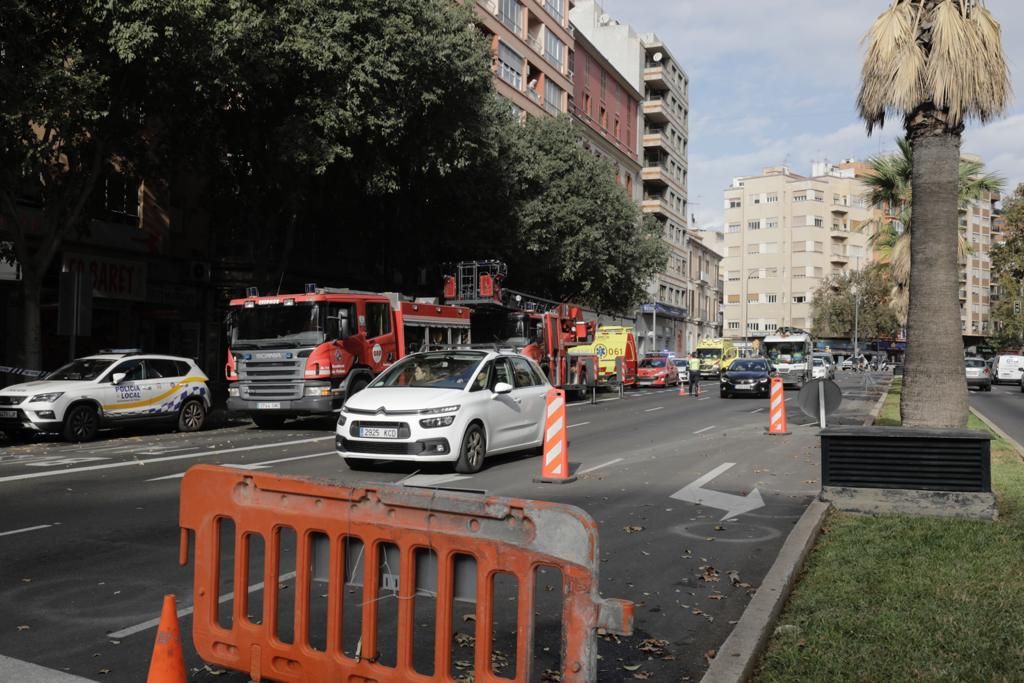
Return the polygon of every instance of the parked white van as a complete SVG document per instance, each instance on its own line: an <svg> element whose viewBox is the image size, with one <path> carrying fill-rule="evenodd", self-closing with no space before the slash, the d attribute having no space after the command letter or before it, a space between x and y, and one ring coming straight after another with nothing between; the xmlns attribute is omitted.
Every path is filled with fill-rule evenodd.
<svg viewBox="0 0 1024 683"><path fill-rule="evenodd" d="M1015 384L1021 382L1024 371L1024 356L1018 355L998 355L993 362L993 384L1000 384L1005 382Z"/></svg>

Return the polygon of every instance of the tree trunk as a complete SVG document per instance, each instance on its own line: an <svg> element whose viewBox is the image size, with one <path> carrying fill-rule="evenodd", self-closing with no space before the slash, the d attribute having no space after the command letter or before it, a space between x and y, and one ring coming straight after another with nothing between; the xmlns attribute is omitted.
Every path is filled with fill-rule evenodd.
<svg viewBox="0 0 1024 683"><path fill-rule="evenodd" d="M21 284L22 296L23 366L29 369L36 370L42 369L41 336L41 308L42 274L30 271L30 266L22 263L22 280Z"/></svg>
<svg viewBox="0 0 1024 683"><path fill-rule="evenodd" d="M960 155L960 131L951 131L933 116L918 117L915 125L908 125L908 138L913 146L911 259L906 357L901 404L902 419L904 426L946 428L965 428L967 423L968 407L959 299L958 226L958 170Z"/></svg>

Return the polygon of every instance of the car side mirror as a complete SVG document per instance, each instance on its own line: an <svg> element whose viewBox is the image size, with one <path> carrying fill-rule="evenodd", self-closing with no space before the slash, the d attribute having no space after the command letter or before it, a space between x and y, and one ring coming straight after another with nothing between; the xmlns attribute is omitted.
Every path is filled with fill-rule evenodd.
<svg viewBox="0 0 1024 683"><path fill-rule="evenodd" d="M127 376L126 373L121 372L117 372L112 374L112 384L116 385L120 384L125 378Z"/></svg>
<svg viewBox="0 0 1024 683"><path fill-rule="evenodd" d="M505 382L498 382L493 389L495 396L512 393L513 387L511 384Z"/></svg>

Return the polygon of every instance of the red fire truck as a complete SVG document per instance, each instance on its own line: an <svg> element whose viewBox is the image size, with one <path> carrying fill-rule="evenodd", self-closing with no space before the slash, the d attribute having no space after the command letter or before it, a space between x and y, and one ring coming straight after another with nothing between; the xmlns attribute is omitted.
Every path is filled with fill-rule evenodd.
<svg viewBox="0 0 1024 683"><path fill-rule="evenodd" d="M569 349L576 345L593 341L596 323L584 321L581 307L570 304L552 301L506 288L503 284L507 274L507 265L499 260L459 262L444 279L444 299L448 303L472 307L474 311L472 320L473 336L477 343L494 344L512 349L534 360L543 368L553 386L566 386L569 382L570 365Z"/></svg>
<svg viewBox="0 0 1024 683"><path fill-rule="evenodd" d="M470 308L438 304L434 299L413 299L392 293L375 293L319 287L309 283L304 293L263 296L250 287L245 298L231 300L228 318L228 353L225 371L229 386L228 409L250 416L259 427L276 427L290 417L330 413L340 407L346 398L362 389L381 371L405 355L431 346L470 343Z"/></svg>

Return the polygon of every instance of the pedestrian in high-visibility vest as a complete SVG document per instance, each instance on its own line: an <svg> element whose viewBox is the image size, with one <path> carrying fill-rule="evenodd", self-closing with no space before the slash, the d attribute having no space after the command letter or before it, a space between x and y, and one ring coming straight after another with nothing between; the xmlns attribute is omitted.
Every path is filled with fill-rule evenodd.
<svg viewBox="0 0 1024 683"><path fill-rule="evenodd" d="M688 356L689 382L689 390L691 396L697 396L700 390L699 384L700 376L700 359L698 358L691 352Z"/></svg>

